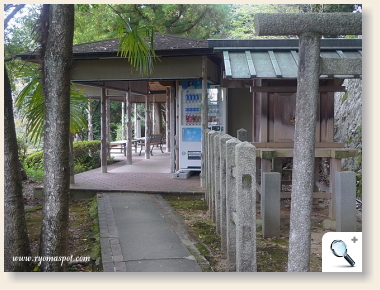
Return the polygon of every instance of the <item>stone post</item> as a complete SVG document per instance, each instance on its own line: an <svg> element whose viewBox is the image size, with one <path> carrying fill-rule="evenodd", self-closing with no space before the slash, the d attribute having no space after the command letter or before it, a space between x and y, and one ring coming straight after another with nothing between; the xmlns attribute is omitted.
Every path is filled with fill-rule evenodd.
<svg viewBox="0 0 380 290"><path fill-rule="evenodd" d="M253 272L257 271L256 254L256 170L255 166L256 156L256 148L251 144L246 141L236 145L235 159L236 165L236 190L237 194L236 205L237 210L236 221L236 270L239 272Z"/></svg>
<svg viewBox="0 0 380 290"><path fill-rule="evenodd" d="M354 172L348 171L341 172L336 172L336 223L336 232L353 232L357 231L356 226L356 176Z"/></svg>
<svg viewBox="0 0 380 290"><path fill-rule="evenodd" d="M232 138L229 134L224 134L220 136L220 213L221 235L221 245L223 250L227 252L227 215L226 208L227 210L226 203L227 203L226 196L226 164L227 158L229 158L226 154L226 142Z"/></svg>
<svg viewBox="0 0 380 290"><path fill-rule="evenodd" d="M247 135L248 136L247 130L246 130L242 128L238 130L237 131L237 139L241 141L242 142L247 141L248 139Z"/></svg>
<svg viewBox="0 0 380 290"><path fill-rule="evenodd" d="M208 174L207 181L208 179L207 185L209 194L210 193L209 198L210 196L209 204L210 218L213 218L212 219L215 224L215 208L214 183L215 179L213 178L214 176L214 169L213 171L214 165L214 136L219 133L214 131L210 131L208 134L208 157L209 155L208 162L208 169L209 169L207 173Z"/></svg>
<svg viewBox="0 0 380 290"><path fill-rule="evenodd" d="M293 175L290 226L288 271L309 272L311 240L310 236L311 226L311 208L314 178L314 157L316 118L317 105L319 94L319 77L322 72L320 61L320 39L322 35L362 34L362 17L360 13L287 13L255 14L255 29L257 34L261 36L268 35L299 35L299 40L297 89L296 104L296 121L294 139ZM339 63L343 64L347 61L343 59L338 61L335 68L339 67Z"/></svg>
<svg viewBox="0 0 380 290"><path fill-rule="evenodd" d="M221 223L220 217L221 219L221 207L220 186L220 181L221 183L220 176L220 137L221 135L222 134L218 133L214 135L214 160L213 171L214 185L215 207L215 218L216 232L221 235L221 226L220 221Z"/></svg>
<svg viewBox="0 0 380 290"><path fill-rule="evenodd" d="M210 192L208 191L208 187L207 185L209 181L207 178L208 166L208 160L209 156L208 151L208 141L209 143L208 135L210 131L211 130L207 129L202 131L202 163L201 182L201 186L205 187L205 202L208 204L210 196Z"/></svg>
<svg viewBox="0 0 380 290"><path fill-rule="evenodd" d="M280 237L280 202L281 180L281 174L277 172L262 172L261 193L261 207L262 229L262 234L264 238L271 237Z"/></svg>
<svg viewBox="0 0 380 290"><path fill-rule="evenodd" d="M227 256L228 270L232 272L236 271L236 226L234 218L236 214L236 189L235 166L235 146L241 142L236 138L232 138L226 142L226 156L229 156L226 160L226 208L227 216L226 214L227 237Z"/></svg>

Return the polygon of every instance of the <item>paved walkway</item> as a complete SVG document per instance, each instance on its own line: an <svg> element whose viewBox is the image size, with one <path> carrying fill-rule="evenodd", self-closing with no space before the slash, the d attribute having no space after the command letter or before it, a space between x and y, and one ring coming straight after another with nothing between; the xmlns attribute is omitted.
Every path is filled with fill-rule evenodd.
<svg viewBox="0 0 380 290"><path fill-rule="evenodd" d="M130 193L104 193L98 195L98 207L103 269L106 272L202 272L201 264L205 268L209 267L208 263L200 254L195 246L196 241L192 240L188 234L185 226L182 221L160 195L156 194Z"/></svg>
<svg viewBox="0 0 380 290"><path fill-rule="evenodd" d="M161 153L158 149L150 159L145 159L137 153L133 153L132 164L126 166L126 159L123 154L113 154L116 160L121 161L108 166L107 173L101 173L101 169L99 168L75 175L75 184L71 185L71 189L78 190L116 191L150 193L200 193L204 192L200 185L200 180L199 175L192 176L188 179L173 179L170 170L170 153Z"/></svg>
<svg viewBox="0 0 380 290"><path fill-rule="evenodd" d="M107 272L197 272L209 267L208 262L200 254L195 246L196 241L192 239L187 227L179 217L162 197L160 193L202 193L199 176L196 175L184 180L180 179L173 179L170 170L170 154L157 151L148 161L134 152L132 165L126 165L125 157L121 154L112 155L121 162L110 165L107 173L101 173L101 168L75 175L75 183L70 189L97 191L99 220L103 270Z"/></svg>

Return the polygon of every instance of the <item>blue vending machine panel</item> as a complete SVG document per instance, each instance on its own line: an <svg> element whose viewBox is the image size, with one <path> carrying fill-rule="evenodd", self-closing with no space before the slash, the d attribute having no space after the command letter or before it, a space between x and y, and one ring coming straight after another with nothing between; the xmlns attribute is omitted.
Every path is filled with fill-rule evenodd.
<svg viewBox="0 0 380 290"><path fill-rule="evenodd" d="M183 128L182 141L183 142L201 142L202 134L202 130L201 128L187 127L188 128Z"/></svg>

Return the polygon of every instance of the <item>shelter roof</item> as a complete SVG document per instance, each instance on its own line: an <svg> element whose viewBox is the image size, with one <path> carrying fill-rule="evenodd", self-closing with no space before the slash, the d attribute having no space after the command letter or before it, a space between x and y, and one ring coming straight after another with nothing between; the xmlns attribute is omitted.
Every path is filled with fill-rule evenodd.
<svg viewBox="0 0 380 290"><path fill-rule="evenodd" d="M240 40L222 39L224 40L209 40L209 46L213 48L216 53L221 52L225 71L225 77L230 79L273 78L288 78L293 79L297 78L298 70L298 58L299 39L262 39ZM362 48L362 39L321 39L321 51L320 56L323 62L328 63L337 60L345 60L348 64L347 68L344 70L344 74L339 72L322 72L321 78L360 78L361 74Z"/></svg>
<svg viewBox="0 0 380 290"><path fill-rule="evenodd" d="M199 53L212 52L212 49L209 48L207 40L186 37L170 34L155 33L154 42L155 51L158 56L173 55L193 55ZM114 57L118 55L119 42L117 38L116 38L74 45L73 48L73 55L74 59L86 59ZM37 53L27 52L17 55L23 60L33 61L38 54L38 50Z"/></svg>

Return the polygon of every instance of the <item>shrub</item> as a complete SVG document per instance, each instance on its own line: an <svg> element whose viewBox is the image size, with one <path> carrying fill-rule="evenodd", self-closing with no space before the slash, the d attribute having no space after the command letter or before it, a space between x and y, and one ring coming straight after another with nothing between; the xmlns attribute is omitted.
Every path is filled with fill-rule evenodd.
<svg viewBox="0 0 380 290"><path fill-rule="evenodd" d="M95 168L100 167L101 163L100 153L101 149L101 143L98 139L93 141L79 141L73 142L74 156L74 172L75 174L89 170ZM38 172L39 176L42 170L43 173L43 151L39 151L34 153L27 156L24 161L24 166L26 170L28 176L33 179L33 172Z"/></svg>
<svg viewBox="0 0 380 290"><path fill-rule="evenodd" d="M27 168L43 169L43 151L39 151L37 152L36 152L27 156L26 157L24 161L24 166Z"/></svg>
<svg viewBox="0 0 380 290"><path fill-rule="evenodd" d="M77 141L73 143L74 154L73 159L74 157L74 164L77 164L85 167L89 169L98 168L101 164L101 159L100 155L101 149L101 142L98 140L94 140L92 141Z"/></svg>
<svg viewBox="0 0 380 290"><path fill-rule="evenodd" d="M18 151L18 155L21 162L23 162L26 157L28 147L24 139L17 137Z"/></svg>

